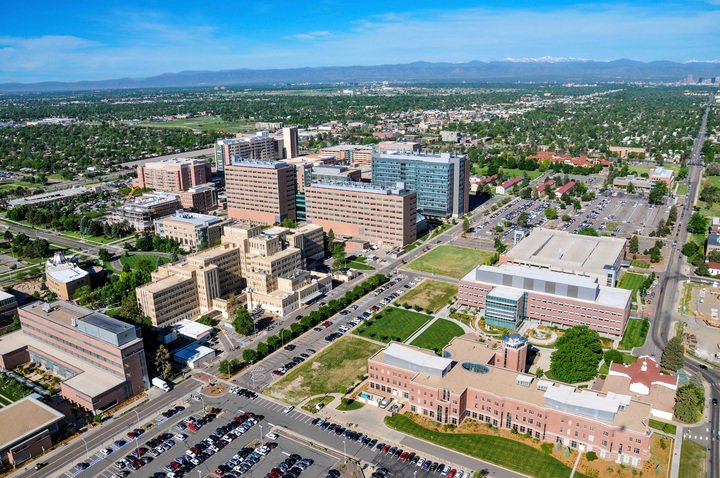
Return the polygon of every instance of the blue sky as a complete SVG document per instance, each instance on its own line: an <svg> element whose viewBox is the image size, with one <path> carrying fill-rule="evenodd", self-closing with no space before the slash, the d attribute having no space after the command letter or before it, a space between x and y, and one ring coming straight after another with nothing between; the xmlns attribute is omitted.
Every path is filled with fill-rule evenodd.
<svg viewBox="0 0 720 478"><path fill-rule="evenodd" d="M500 60L508 58L578 58L600 60L627 58L639 60L720 60L720 0L674 2L650 1L589 3L526 1L374 1L334 0L294 1L210 0L134 1L38 0L4 3L0 17L0 82L16 81L75 80L149 76L168 72L246 68L279 68L313 66L366 65L420 61L441 61Z"/></svg>

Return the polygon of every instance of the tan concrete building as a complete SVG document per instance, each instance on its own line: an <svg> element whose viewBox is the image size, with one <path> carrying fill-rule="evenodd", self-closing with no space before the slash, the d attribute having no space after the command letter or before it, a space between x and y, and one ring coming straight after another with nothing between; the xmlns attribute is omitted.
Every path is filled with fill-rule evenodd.
<svg viewBox="0 0 720 478"><path fill-rule="evenodd" d="M0 409L0 421L3 425L0 429L0 467L7 465L16 467L51 448L53 443L52 437L59 432L58 424L65 416L61 413L33 397L27 397Z"/></svg>
<svg viewBox="0 0 720 478"><path fill-rule="evenodd" d="M168 238L177 241L184 250L188 251L192 251L219 244L224 222L221 218L209 215L177 211L175 214L156 220L154 224L156 234L163 238Z"/></svg>
<svg viewBox="0 0 720 478"><path fill-rule="evenodd" d="M275 161L281 159L282 153L282 140L269 134L267 131L262 131L252 135L238 134L235 138L221 139L217 141L215 149L215 155L217 170L224 171L226 166L231 163L233 157L237 157L250 160Z"/></svg>
<svg viewBox="0 0 720 478"><path fill-rule="evenodd" d="M90 274L75 263L65 257L63 253L58 251L54 256L46 261L45 266L45 281L46 285L51 292L55 293L58 298L65 300L70 300L76 289L86 285L90 285Z"/></svg>
<svg viewBox="0 0 720 478"><path fill-rule="evenodd" d="M347 144L343 145L332 146L324 148L319 151L320 154L330 154L334 156L336 160L344 164L349 164L354 167L367 166L371 166L373 153L374 151L372 146Z"/></svg>
<svg viewBox="0 0 720 478"><path fill-rule="evenodd" d="M304 270L306 260L323 253L321 228L310 226L293 230L277 227L265 231L259 226L243 222L225 225L220 245L189 256L182 262L164 265L152 274L153 282L137 289L138 304L145 314L149 316L155 326L165 326L187 319L193 319L214 309L226 314L226 300L232 294L243 297L251 309L259 307L272 313L287 314L331 288L331 279L329 275Z"/></svg>

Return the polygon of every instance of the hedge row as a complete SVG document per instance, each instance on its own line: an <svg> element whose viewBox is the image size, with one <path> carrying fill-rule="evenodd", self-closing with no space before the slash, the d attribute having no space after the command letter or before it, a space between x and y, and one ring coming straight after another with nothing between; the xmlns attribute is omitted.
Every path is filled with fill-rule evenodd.
<svg viewBox="0 0 720 478"><path fill-rule="evenodd" d="M243 354L243 359L246 363L258 361L270 354L288 342L330 318L362 297L379 287L388 282L389 278L382 274L376 274L359 284L339 298L331 300L326 304L291 324L289 328L282 329L275 335L268 337L266 341L259 343L255 349L244 349Z"/></svg>

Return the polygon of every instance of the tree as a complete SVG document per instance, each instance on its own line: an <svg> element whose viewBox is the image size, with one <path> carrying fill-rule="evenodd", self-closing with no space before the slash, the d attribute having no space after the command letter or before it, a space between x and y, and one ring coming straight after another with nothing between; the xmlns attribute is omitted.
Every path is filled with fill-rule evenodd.
<svg viewBox="0 0 720 478"><path fill-rule="evenodd" d="M108 262L112 260L112 255L107 249L101 248L100 248L98 252L98 255L101 261Z"/></svg>
<svg viewBox="0 0 720 478"><path fill-rule="evenodd" d="M549 220L553 220L558 218L558 216L557 209L553 207L549 207L544 210L545 217Z"/></svg>
<svg viewBox="0 0 720 478"><path fill-rule="evenodd" d="M629 246L629 252L633 254L637 254L639 250L639 239L637 235L633 235L630 241Z"/></svg>
<svg viewBox="0 0 720 478"><path fill-rule="evenodd" d="M242 355L245 362L249 363L257 361L257 354L255 350L251 349L245 349Z"/></svg>
<svg viewBox="0 0 720 478"><path fill-rule="evenodd" d="M120 306L118 310L118 315L125 320L135 322L143 315L142 311L138 305L135 293L133 292L124 296L121 301Z"/></svg>
<svg viewBox="0 0 720 478"><path fill-rule="evenodd" d="M170 359L170 353L166 346L161 344L158 348L155 354L155 365L159 373L163 379L167 378L172 370L172 365Z"/></svg>
<svg viewBox="0 0 720 478"><path fill-rule="evenodd" d="M653 185L649 194L649 202L652 204L659 204L663 202L663 197L667 194L668 190L667 183L664 181L655 181Z"/></svg>
<svg viewBox="0 0 720 478"><path fill-rule="evenodd" d="M333 230L331 228L324 236L324 247L326 255L332 254L334 250L335 239L335 235Z"/></svg>
<svg viewBox="0 0 720 478"><path fill-rule="evenodd" d="M629 182L626 187L626 192L629 193L633 193L635 190L635 188L632 182Z"/></svg>
<svg viewBox="0 0 720 478"><path fill-rule="evenodd" d="M565 213L562 217L562 221L565 222L566 222L570 221L571 217L570 215L566 214Z"/></svg>
<svg viewBox="0 0 720 478"><path fill-rule="evenodd" d="M523 212L519 214L516 221L518 226L523 228L528 226L529 215L527 212L523 211Z"/></svg>
<svg viewBox="0 0 720 478"><path fill-rule="evenodd" d="M684 366L684 350L681 338L675 336L669 340L662 352L660 364L664 368L675 372Z"/></svg>
<svg viewBox="0 0 720 478"><path fill-rule="evenodd" d="M332 255L333 259L332 270L335 271L341 270L345 268L346 258L346 253L344 248L342 244L334 244L333 249Z"/></svg>
<svg viewBox="0 0 720 478"><path fill-rule="evenodd" d="M471 225L470 221L467 216L464 216L462 222L462 228L463 232L466 232L470 230L471 226Z"/></svg>
<svg viewBox="0 0 720 478"><path fill-rule="evenodd" d="M499 237L495 237L494 242L494 247L496 251L498 254L502 254L507 248L507 247L502 241Z"/></svg>
<svg viewBox="0 0 720 478"><path fill-rule="evenodd" d="M707 230L707 223L706 219L702 214L698 212L694 212L691 217L688 223L687 230L692 233L699 234L704 234Z"/></svg>
<svg viewBox="0 0 720 478"><path fill-rule="evenodd" d="M681 250L682 254L688 257L691 257L695 255L700 249L700 247L694 241L690 241L683 245L683 246Z"/></svg>
<svg viewBox="0 0 720 478"><path fill-rule="evenodd" d="M677 220L677 208L674 204L673 207L672 205L668 214L667 224L671 226L674 225Z"/></svg>
<svg viewBox="0 0 720 478"><path fill-rule="evenodd" d="M598 366L603 354L600 338L597 332L585 326L578 326L568 329L564 335L556 341L556 351L551 354L551 361L550 374L554 379L569 383L575 383L589 380L596 376Z"/></svg>
<svg viewBox="0 0 720 478"><path fill-rule="evenodd" d="M678 388L676 394L674 410L674 415L680 420L686 423L693 423L698 421L702 416L704 405L704 388L700 385L693 383L689 383Z"/></svg>
<svg viewBox="0 0 720 478"><path fill-rule="evenodd" d="M237 309L235 313L235 317L232 323L235 331L239 334L244 336L248 336L252 334L254 330L254 322L249 312L246 307L240 305Z"/></svg>
<svg viewBox="0 0 720 478"><path fill-rule="evenodd" d="M720 250L711 250L707 255L707 260L710 262L720 262Z"/></svg>
<svg viewBox="0 0 720 478"><path fill-rule="evenodd" d="M579 236L580 235L589 236L593 236L598 237L599 233L594 228L587 226L582 228L578 231Z"/></svg>

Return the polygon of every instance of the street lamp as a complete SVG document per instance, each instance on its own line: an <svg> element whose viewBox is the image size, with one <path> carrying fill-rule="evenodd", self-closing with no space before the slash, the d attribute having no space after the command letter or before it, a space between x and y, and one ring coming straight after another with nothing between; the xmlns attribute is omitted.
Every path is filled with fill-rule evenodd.
<svg viewBox="0 0 720 478"><path fill-rule="evenodd" d="M347 460L346 443L344 439L342 441L343 446L344 454L345 463L347 464Z"/></svg>
<svg viewBox="0 0 720 478"><path fill-rule="evenodd" d="M83 437L81 437L82 440L85 446L86 452L86 454L89 458L89 451L87 443L85 438Z"/></svg>
<svg viewBox="0 0 720 478"><path fill-rule="evenodd" d="M135 412L137 420L137 425L139 426L140 419L139 418L139 414L137 410L138 409L133 409L134 413Z"/></svg>
<svg viewBox="0 0 720 478"><path fill-rule="evenodd" d="M259 423L260 440L260 444L262 445L263 438L262 425L260 424Z"/></svg>

